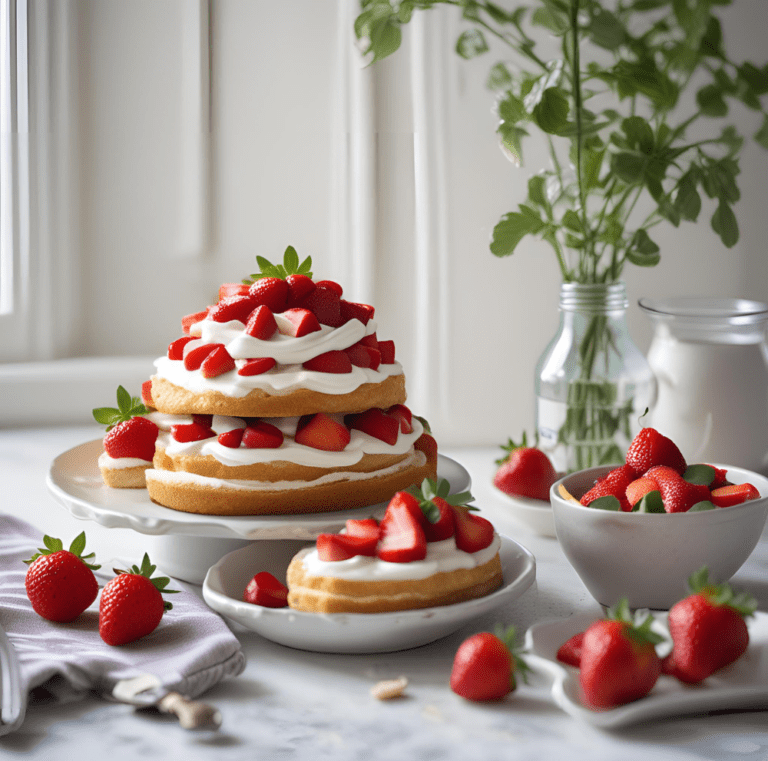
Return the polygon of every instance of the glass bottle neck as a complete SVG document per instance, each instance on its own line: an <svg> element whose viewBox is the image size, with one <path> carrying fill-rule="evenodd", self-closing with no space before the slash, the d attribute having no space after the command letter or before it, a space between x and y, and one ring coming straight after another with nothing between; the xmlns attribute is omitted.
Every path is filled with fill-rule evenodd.
<svg viewBox="0 0 768 761"><path fill-rule="evenodd" d="M604 315L614 317L619 317L625 314L628 307L625 282L619 282L608 284L561 283L559 308L563 313L574 312L585 314Z"/></svg>

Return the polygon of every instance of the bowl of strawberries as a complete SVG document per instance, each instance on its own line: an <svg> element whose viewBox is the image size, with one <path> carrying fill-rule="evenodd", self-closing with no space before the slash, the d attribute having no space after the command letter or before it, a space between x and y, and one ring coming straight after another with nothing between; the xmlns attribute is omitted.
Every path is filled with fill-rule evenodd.
<svg viewBox="0 0 768 761"><path fill-rule="evenodd" d="M768 478L740 467L709 463L688 464L676 444L651 427L643 428L630 445L624 465L598 467L576 472L556 481L550 491L556 535L564 553L592 596L603 606L609 607L625 596L631 608L669 609L684 594L688 577L705 564L713 577L725 582L741 567L756 546L768 516Z"/></svg>

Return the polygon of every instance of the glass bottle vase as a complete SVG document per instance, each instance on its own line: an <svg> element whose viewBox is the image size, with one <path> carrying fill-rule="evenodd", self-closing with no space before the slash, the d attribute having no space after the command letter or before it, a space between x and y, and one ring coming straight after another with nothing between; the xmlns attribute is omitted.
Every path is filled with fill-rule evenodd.
<svg viewBox="0 0 768 761"><path fill-rule="evenodd" d="M626 319L627 301L625 283L608 284L562 283L560 293L560 323L558 331L538 361L535 373L536 422L540 448L547 453L558 471L569 472L602 465L623 463L628 445L642 426L639 419L654 402L656 383L649 363L630 338Z"/></svg>

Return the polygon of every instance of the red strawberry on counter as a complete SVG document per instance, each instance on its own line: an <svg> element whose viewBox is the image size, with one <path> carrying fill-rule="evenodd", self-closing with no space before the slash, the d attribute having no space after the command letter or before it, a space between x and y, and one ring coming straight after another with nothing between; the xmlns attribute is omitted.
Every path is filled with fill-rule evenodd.
<svg viewBox="0 0 768 761"><path fill-rule="evenodd" d="M152 565L146 553L143 558L141 567L134 566L128 571L114 569L118 575L109 582L102 591L99 608L99 632L103 641L112 646L126 644L149 634L158 626L165 611L172 608L171 603L164 600L162 594L175 593L179 590L166 589L171 579L164 577L151 578L156 566Z"/></svg>
<svg viewBox="0 0 768 761"><path fill-rule="evenodd" d="M523 433L521 445L517 445L510 439L507 445L503 445L502 449L508 452L507 456L497 462L500 466L495 475L493 481L494 485L503 492L510 495L517 495L545 501L549 501L549 491L552 484L557 478L555 470L547 455L536 447L527 447L527 434Z"/></svg>
<svg viewBox="0 0 768 761"><path fill-rule="evenodd" d="M515 644L515 631L513 626L505 630L499 628L495 634L488 632L481 632L470 637L462 643L456 652L450 678L450 686L453 692L468 700L477 701L487 701L500 700L517 688L516 674L520 674L525 680L528 667L522 659Z"/></svg>
<svg viewBox="0 0 768 761"><path fill-rule="evenodd" d="M636 623L630 614L626 599L624 599L609 610L606 618L596 621L584 632L580 660L580 684L584 703L592 709L604 709L616 707L643 697L653 688L661 672L661 663L654 646L664 639L650 628L653 620L650 614L640 623Z"/></svg>
<svg viewBox="0 0 768 761"><path fill-rule="evenodd" d="M83 555L86 539L84 531L74 539L68 550L64 549L61 540L47 536L43 538L44 548L40 548L30 559L24 562L29 565L25 579L26 592L35 613L48 620L61 623L71 622L93 603L98 593L98 584L93 572L101 567L90 562L94 554Z"/></svg>
<svg viewBox="0 0 768 761"><path fill-rule="evenodd" d="M631 443L626 454L625 462L632 467L637 477L644 475L652 467L662 465L670 467L682 475L687 467L686 461L676 444L653 428L645 427L637 434Z"/></svg>
<svg viewBox="0 0 768 761"><path fill-rule="evenodd" d="M664 662L664 671L687 683L699 683L715 672L735 661L746 651L749 641L749 635L745 619L754 614L757 606L756 600L746 593L736 594L728 584L715 585L708 580L708 569L704 567L692 575L689 580L690 595L677 603L670 609L668 617L670 634L673 642L673 649Z"/></svg>

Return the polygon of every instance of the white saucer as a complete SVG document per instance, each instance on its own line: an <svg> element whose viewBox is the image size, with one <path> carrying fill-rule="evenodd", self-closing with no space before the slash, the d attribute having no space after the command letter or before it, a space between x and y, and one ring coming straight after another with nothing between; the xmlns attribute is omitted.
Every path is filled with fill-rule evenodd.
<svg viewBox="0 0 768 761"><path fill-rule="evenodd" d="M458 604L427 609L375 614L319 614L296 611L289 608L273 609L245 603L241 600L245 587L256 572L267 570L283 581L288 564L284 558L270 566L252 545L228 554L210 569L203 584L203 598L209 606L226 617L276 643L303 650L349 654L392 652L427 644L450 634L473 619L519 597L532 583L535 577L535 559L527 549L507 537L501 537L500 555L504 578L502 587L490 595Z"/></svg>
<svg viewBox="0 0 768 761"><path fill-rule="evenodd" d="M108 528L129 528L143 534L156 535L168 534L238 539L242 540L269 539L313 540L321 533L339 531L348 518L360 518L362 512L371 515L386 508L386 503L339 512L281 516L229 516L201 515L168 509L151 501L145 489L122 489L105 487L97 463L98 456L102 451L102 440L98 439L75 447L59 455L52 463L47 479L48 488L56 499L76 518L93 521ZM450 481L452 493L470 489L470 475L457 461L438 454L438 476Z"/></svg>
<svg viewBox="0 0 768 761"><path fill-rule="evenodd" d="M652 719L665 718L717 710L732 710L768 707L768 614L759 611L747 621L751 642L745 654L732 664L709 677L701 685L685 685L673 677L663 674L647 697L613 709L598 711L585 707L579 697L579 671L557 661L556 654L559 647L573 635L584 630L595 620L601 617L600 612L575 615L571 618L537 623L528 630L526 637L527 662L534 669L545 671L553 678L552 693L555 702L568 714L591 725L603 728L614 728ZM665 613L654 614L657 629L668 636Z"/></svg>
<svg viewBox="0 0 768 761"><path fill-rule="evenodd" d="M494 493L505 507L505 512L515 520L537 535L556 538L553 513L550 502L521 496L506 494L494 486Z"/></svg>

